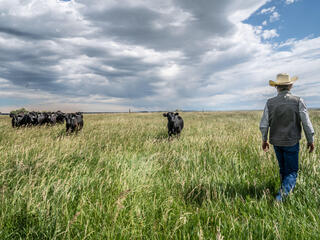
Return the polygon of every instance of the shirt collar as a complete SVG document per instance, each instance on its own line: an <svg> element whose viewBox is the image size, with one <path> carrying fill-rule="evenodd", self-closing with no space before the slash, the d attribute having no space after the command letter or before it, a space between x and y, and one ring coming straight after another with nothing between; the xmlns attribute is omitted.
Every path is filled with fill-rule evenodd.
<svg viewBox="0 0 320 240"><path fill-rule="evenodd" d="M292 93L288 90L284 90L286 91L282 91L277 94L281 96L288 94L290 94Z"/></svg>

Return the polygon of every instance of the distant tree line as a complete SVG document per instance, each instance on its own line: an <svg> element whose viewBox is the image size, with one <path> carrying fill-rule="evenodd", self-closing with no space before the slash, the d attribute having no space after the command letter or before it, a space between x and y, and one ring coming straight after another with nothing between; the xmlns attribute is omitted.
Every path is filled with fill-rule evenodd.
<svg viewBox="0 0 320 240"><path fill-rule="evenodd" d="M20 109L13 110L9 113L12 114L23 114L21 113L26 114L30 112L24 108L18 108Z"/></svg>

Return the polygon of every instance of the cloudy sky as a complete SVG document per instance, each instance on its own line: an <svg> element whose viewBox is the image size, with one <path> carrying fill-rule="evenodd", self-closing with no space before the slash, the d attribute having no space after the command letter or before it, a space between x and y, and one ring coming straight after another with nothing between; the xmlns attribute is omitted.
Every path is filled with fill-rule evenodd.
<svg viewBox="0 0 320 240"><path fill-rule="evenodd" d="M0 111L5 112L21 107L37 110L90 111L163 110L183 109L188 110L216 110L263 109L266 99L275 94L275 89L268 86L268 79L275 79L277 73L284 72L300 77L292 92L303 97L308 107L320 107L320 29L319 0L167 0L23 0L0 0Z"/></svg>

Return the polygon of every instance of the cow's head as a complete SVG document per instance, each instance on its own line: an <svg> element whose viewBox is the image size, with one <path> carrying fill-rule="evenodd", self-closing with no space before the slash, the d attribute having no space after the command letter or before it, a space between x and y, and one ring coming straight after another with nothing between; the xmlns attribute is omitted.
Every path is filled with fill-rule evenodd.
<svg viewBox="0 0 320 240"><path fill-rule="evenodd" d="M38 118L37 114L34 112L30 112L29 115L30 118L32 123L36 123Z"/></svg>
<svg viewBox="0 0 320 240"><path fill-rule="evenodd" d="M171 112L166 112L168 113L163 113L163 116L168 118L168 121L173 121L176 117L176 116L180 114L176 112L177 113Z"/></svg>
<svg viewBox="0 0 320 240"><path fill-rule="evenodd" d="M69 113L65 115L66 123L66 124L73 125L77 122L76 119L76 114L72 113Z"/></svg>
<svg viewBox="0 0 320 240"><path fill-rule="evenodd" d="M83 117L83 113L81 112L77 112L75 113L78 117L79 115L82 119Z"/></svg>

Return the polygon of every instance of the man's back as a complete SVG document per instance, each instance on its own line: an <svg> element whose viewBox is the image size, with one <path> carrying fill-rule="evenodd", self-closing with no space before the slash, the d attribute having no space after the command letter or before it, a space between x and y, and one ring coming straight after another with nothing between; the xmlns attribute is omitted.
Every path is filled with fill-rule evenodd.
<svg viewBox="0 0 320 240"><path fill-rule="evenodd" d="M300 98L292 95L289 91L282 91L275 97L268 100L267 105L269 113L270 139L270 143L274 145L281 146L292 146L296 144L301 138L301 120L299 114L299 104Z"/></svg>

